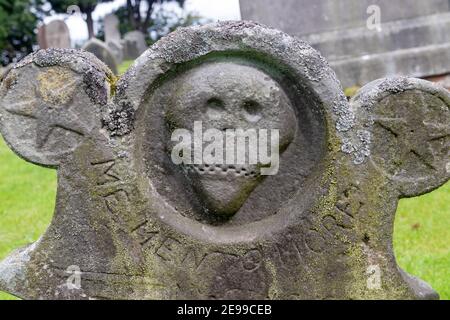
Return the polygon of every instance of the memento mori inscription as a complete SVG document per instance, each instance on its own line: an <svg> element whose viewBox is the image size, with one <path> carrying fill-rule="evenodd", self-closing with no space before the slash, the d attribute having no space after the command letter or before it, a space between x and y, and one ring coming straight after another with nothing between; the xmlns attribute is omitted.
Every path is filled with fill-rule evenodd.
<svg viewBox="0 0 450 320"><path fill-rule="evenodd" d="M0 129L6 141L17 154L33 163L58 168L59 186L54 218L50 227L37 243L15 252L0 264L0 289L24 298L65 299L218 299L437 298L436 293L426 284L398 269L392 250L392 226L398 199L404 196L415 196L439 187L449 179L449 92L424 81L407 78L383 79L365 86L351 102L347 101L333 72L321 56L307 44L274 30L250 22L234 22L182 29L161 40L141 56L125 75L117 81L108 69L94 56L84 52L52 49L35 53L16 66L3 81L0 88ZM239 144L229 147L227 137L235 142L244 135L245 148L239 152ZM190 133L182 145L176 133ZM270 139L260 143L260 133L270 133ZM263 174L268 167L277 167L272 176ZM267 159L259 157L262 145L266 152Z"/></svg>

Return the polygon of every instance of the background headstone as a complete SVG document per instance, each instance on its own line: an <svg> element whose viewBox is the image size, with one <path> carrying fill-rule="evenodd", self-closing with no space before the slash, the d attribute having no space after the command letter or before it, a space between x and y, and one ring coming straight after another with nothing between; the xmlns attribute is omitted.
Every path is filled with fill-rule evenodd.
<svg viewBox="0 0 450 320"><path fill-rule="evenodd" d="M109 14L105 16L104 20L105 38L105 42L112 41L110 40L116 41L120 41L121 39L121 35L119 29L119 20L116 15L112 14Z"/></svg>
<svg viewBox="0 0 450 320"><path fill-rule="evenodd" d="M0 289L27 299L437 299L437 295L429 285L405 272L397 265L392 246L393 225L399 198L422 195L439 187L450 179L448 151L450 144L450 92L424 80L400 77L377 80L362 88L351 101L347 100L335 75L324 58L307 44L279 31L250 22L227 22L191 28L182 28L157 43L117 83L107 67L92 55L78 50L42 50L25 58L11 70L0 86L0 131L10 147L21 157L33 163L58 169L58 189L54 219L45 234L35 243L14 252L0 264ZM232 129L279 129L280 142L279 173L271 176L261 176L263 164L205 164L173 163L171 154L172 134L179 129L190 130L200 120L206 129L216 128L219 133Z"/></svg>
<svg viewBox="0 0 450 320"><path fill-rule="evenodd" d="M450 74L446 75L444 75L438 76L430 77L425 80L428 80L434 82L442 86L448 90L450 90Z"/></svg>
<svg viewBox="0 0 450 320"><path fill-rule="evenodd" d="M118 64L122 63L123 59L123 47L121 43L121 36L119 28L119 20L116 15L112 14L108 14L110 15L105 16L104 20L105 32L105 42L106 44L113 54Z"/></svg>
<svg viewBox="0 0 450 320"><path fill-rule="evenodd" d="M129 60L133 60L140 56L148 47L145 40L145 35L140 31L132 31L125 34L123 38L122 43L124 50L124 59Z"/></svg>
<svg viewBox="0 0 450 320"><path fill-rule="evenodd" d="M450 2L446 0L394 0L319 0L315 1L301 0L274 1L270 0L240 0L242 18L259 22L277 28L306 40L329 60L344 87L363 85L380 77L395 75L423 77L450 73ZM373 16L379 7L381 23L378 29L374 23Z"/></svg>
<svg viewBox="0 0 450 320"><path fill-rule="evenodd" d="M123 51L124 50L121 41L109 40L106 44L109 49L114 56L118 64L122 63L123 61L124 54Z"/></svg>
<svg viewBox="0 0 450 320"><path fill-rule="evenodd" d="M95 38L91 38L83 47L83 49L93 54L108 66L114 74L118 74L118 64L113 53L104 42Z"/></svg>
<svg viewBox="0 0 450 320"><path fill-rule="evenodd" d="M71 48L70 32L65 22L61 20L54 20L48 24L41 26L38 30L38 42L41 49L54 48Z"/></svg>

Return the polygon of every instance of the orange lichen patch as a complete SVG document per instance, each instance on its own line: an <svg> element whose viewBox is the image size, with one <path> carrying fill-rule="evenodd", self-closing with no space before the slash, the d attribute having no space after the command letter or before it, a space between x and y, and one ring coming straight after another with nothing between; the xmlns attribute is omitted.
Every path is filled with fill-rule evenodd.
<svg viewBox="0 0 450 320"><path fill-rule="evenodd" d="M59 67L53 67L51 68L45 68L43 72L39 74L38 79L38 91L43 100L48 103L52 106L57 108L70 102L74 95L77 86L76 83L76 79L74 76L73 72L65 68Z"/></svg>

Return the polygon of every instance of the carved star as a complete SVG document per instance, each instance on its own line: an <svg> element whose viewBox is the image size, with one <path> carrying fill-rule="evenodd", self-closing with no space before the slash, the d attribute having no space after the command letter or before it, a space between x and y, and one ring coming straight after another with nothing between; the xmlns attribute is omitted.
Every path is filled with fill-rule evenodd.
<svg viewBox="0 0 450 320"><path fill-rule="evenodd" d="M5 110L12 114L22 116L36 120L36 146L40 148L44 147L55 128L60 128L69 131L81 136L84 136L86 132L85 128L80 124L81 122L76 114L71 111L69 107L70 102L60 106L56 106L43 100L39 93L39 90L36 89L36 99L12 104ZM64 90L68 85L72 85L72 83L64 85L60 90Z"/></svg>
<svg viewBox="0 0 450 320"><path fill-rule="evenodd" d="M378 117L374 117L374 122L390 133L395 136L397 143L401 145L401 146L398 150L402 159L407 158L411 152L413 154L429 168L435 170L434 160L435 156L432 149L431 142L445 138L450 135L450 129L448 125L426 121L426 113L422 108L418 108L412 112L407 112L404 118Z"/></svg>

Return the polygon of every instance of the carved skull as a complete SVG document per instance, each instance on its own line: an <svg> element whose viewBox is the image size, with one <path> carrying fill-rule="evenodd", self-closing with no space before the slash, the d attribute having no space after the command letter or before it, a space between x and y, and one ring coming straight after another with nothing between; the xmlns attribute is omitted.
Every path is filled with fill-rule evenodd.
<svg viewBox="0 0 450 320"><path fill-rule="evenodd" d="M177 91L167 109L166 120L172 129L186 129L193 132L195 122L201 121L203 132L209 129L216 129L222 132L239 129L247 130L252 129L261 134L260 129L265 129L269 132L274 129L279 130L279 152L282 153L292 141L296 131L296 117L289 98L281 86L269 76L256 68L229 62L214 62L189 70L175 80L172 88ZM257 185L262 182L264 178L261 174L261 167L267 165L260 162L249 161L249 144L245 149L245 162L235 163L228 163L224 153L224 164L196 164L183 166L187 176L209 213L225 217L229 217L236 213ZM203 141L203 151L207 146L209 142ZM229 145L225 146L226 139L224 137L224 148L229 151ZM237 143L239 132L235 131ZM271 138L267 136L269 143Z"/></svg>

